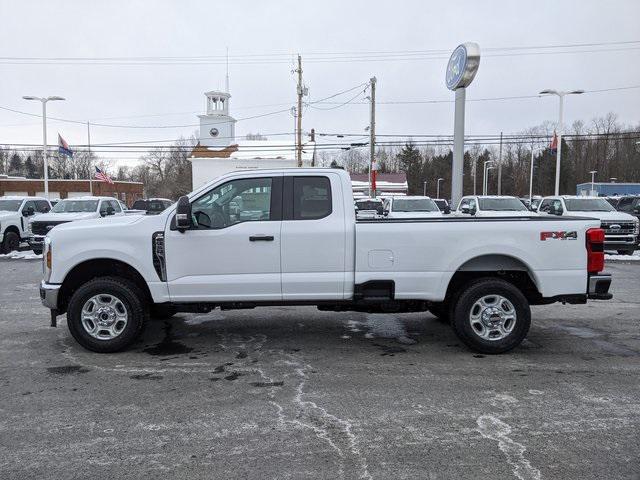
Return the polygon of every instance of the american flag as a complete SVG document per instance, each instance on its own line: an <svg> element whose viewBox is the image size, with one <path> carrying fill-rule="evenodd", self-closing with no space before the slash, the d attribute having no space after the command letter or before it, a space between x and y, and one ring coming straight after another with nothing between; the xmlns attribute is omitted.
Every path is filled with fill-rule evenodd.
<svg viewBox="0 0 640 480"><path fill-rule="evenodd" d="M552 154L553 154L557 153L558 145L558 139L555 129L554 132L550 145L550 149Z"/></svg>
<svg viewBox="0 0 640 480"><path fill-rule="evenodd" d="M106 173L102 171L97 167L95 167L96 171L95 176L95 178L99 180L110 184L115 184L112 180Z"/></svg>

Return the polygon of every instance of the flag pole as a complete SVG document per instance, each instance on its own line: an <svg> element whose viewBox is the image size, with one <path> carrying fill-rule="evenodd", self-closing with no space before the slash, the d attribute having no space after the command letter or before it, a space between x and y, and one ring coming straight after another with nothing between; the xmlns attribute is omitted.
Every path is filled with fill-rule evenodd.
<svg viewBox="0 0 640 480"><path fill-rule="evenodd" d="M91 151L90 130L90 124L88 120L87 122L87 131L88 159L89 173L90 193L92 197L93 195L92 175L91 166Z"/></svg>

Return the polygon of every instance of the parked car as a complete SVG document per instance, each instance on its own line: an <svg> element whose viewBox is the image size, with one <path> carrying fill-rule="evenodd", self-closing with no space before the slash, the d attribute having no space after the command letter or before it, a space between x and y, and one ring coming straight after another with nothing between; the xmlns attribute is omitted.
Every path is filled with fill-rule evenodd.
<svg viewBox="0 0 640 480"><path fill-rule="evenodd" d="M130 209L123 201L119 200L118 201L125 215L142 215L146 214L146 210L142 210Z"/></svg>
<svg viewBox="0 0 640 480"><path fill-rule="evenodd" d="M539 212L546 215L592 217L600 220L601 226L605 233L605 241L604 246L605 250L611 250L624 255L629 255L633 253L636 247L639 231L639 220L630 214L617 211L606 199L599 197L571 196L544 197L539 207Z"/></svg>
<svg viewBox="0 0 640 480"><path fill-rule="evenodd" d="M618 197L618 199L614 206L617 210L634 216L640 220L640 195L630 195L628 196Z"/></svg>
<svg viewBox="0 0 640 480"><path fill-rule="evenodd" d="M29 226L29 219L34 218L51 210L51 204L46 198L29 196L4 196L0 198L0 253L5 254L18 249L21 241L26 241L30 235Z"/></svg>
<svg viewBox="0 0 640 480"><path fill-rule="evenodd" d="M532 211L537 212L539 205L542 200L543 196L533 196L531 201L530 202L529 209Z"/></svg>
<svg viewBox="0 0 640 480"><path fill-rule="evenodd" d="M438 217L443 214L435 202L430 197L422 196L398 196L388 198L384 201L383 210L383 215L388 218L421 218Z"/></svg>
<svg viewBox="0 0 640 480"><path fill-rule="evenodd" d="M379 198L362 198L354 201L356 215L360 218L361 217L365 217L369 218L381 215L383 215L384 208L383 204L383 200Z"/></svg>
<svg viewBox="0 0 640 480"><path fill-rule="evenodd" d="M460 215L470 215L483 217L488 216L531 216L532 212L524 206L522 202L517 197L509 196L465 196L460 201L456 213Z"/></svg>
<svg viewBox="0 0 640 480"><path fill-rule="evenodd" d="M443 214L450 214L451 212L449 201L445 199L433 199L433 200Z"/></svg>
<svg viewBox="0 0 640 480"><path fill-rule="evenodd" d="M27 240L34 253L38 254L42 253L44 238L55 226L66 223L75 221L105 217L115 215L124 215L121 205L117 199L110 197L87 196L61 200L53 207L49 213L41 215L32 219L30 223L30 230L31 234Z"/></svg>
<svg viewBox="0 0 640 480"><path fill-rule="evenodd" d="M132 210L142 211L149 215L156 215L160 213L173 204L174 202L169 199L163 198L150 198L148 199L140 199L135 201L132 206Z"/></svg>
<svg viewBox="0 0 640 480"><path fill-rule="evenodd" d="M339 169L300 168L234 172L214 179L157 216L123 216L59 225L46 235L40 295L55 325L57 316L65 313L70 334L84 347L95 352L112 352L124 349L137 339L151 313L159 311L167 316L178 311L206 312L218 307L226 309L284 305L315 305L324 311L400 312L431 312L449 319L459 339L471 348L484 353L503 353L521 344L530 327L530 305L558 302L584 303L589 299L609 299L610 275L599 273L604 269L603 234L596 219L534 216L518 219L499 217L481 218L446 216L423 219L356 220L350 176ZM230 213L229 203L242 199L240 212ZM243 216L244 208L262 215ZM562 241L565 235L577 241Z"/></svg>

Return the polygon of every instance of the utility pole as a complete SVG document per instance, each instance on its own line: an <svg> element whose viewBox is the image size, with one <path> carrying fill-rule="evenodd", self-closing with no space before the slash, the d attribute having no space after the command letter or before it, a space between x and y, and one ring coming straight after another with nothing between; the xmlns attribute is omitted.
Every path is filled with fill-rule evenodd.
<svg viewBox="0 0 640 480"><path fill-rule="evenodd" d="M498 191L498 195L502 195L501 187L502 171L502 154L503 136L503 132L501 132L500 135L499 155L498 170L498 188L497 186Z"/></svg>
<svg viewBox="0 0 640 480"><path fill-rule="evenodd" d="M370 95L371 102L370 123L370 155L369 178L369 196L375 199L375 192L373 188L372 182L372 178L375 160L375 102L376 82L377 80L375 76L370 79L371 94Z"/></svg>
<svg viewBox="0 0 640 480"><path fill-rule="evenodd" d="M302 167L302 103L304 91L302 81L302 62L301 57L299 54L297 58L298 62L298 66L296 72L298 74L297 91L297 112L296 141L297 163L297 167Z"/></svg>

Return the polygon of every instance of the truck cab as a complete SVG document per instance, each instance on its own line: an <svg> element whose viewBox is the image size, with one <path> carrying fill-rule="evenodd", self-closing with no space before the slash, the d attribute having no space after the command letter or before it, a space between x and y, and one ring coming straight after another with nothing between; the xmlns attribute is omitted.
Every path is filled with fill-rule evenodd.
<svg viewBox="0 0 640 480"><path fill-rule="evenodd" d="M605 198L581 196L552 196L543 198L538 209L539 213L546 215L591 217L600 220L600 224L605 233L605 239L604 246L605 250L614 251L623 255L631 255L636 248L638 242L639 226L639 220L631 214L617 211Z"/></svg>
<svg viewBox="0 0 640 480"><path fill-rule="evenodd" d="M21 196L5 196L0 198L0 253L6 254L19 248L21 241L26 241L30 235L29 224L30 220L48 212L52 209L49 201L43 197Z"/></svg>

